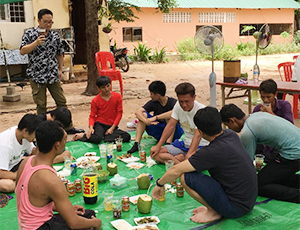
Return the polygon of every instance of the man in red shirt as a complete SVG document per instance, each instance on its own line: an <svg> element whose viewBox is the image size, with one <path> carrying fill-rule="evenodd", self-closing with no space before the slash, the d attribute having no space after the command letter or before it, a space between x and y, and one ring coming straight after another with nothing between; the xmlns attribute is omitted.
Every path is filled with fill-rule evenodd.
<svg viewBox="0 0 300 230"><path fill-rule="evenodd" d="M111 92L111 81L109 77L105 76L102 76L97 79L96 84L99 90L99 94L92 100L91 105L91 110L89 118L89 129L87 133L81 133L75 134L73 140L77 140L99 144L104 138L104 142L114 142L117 138L121 137L123 140L123 142L129 142L131 138L129 133L118 129L118 125L122 117L123 109L122 102L122 98L120 94L115 92Z"/></svg>

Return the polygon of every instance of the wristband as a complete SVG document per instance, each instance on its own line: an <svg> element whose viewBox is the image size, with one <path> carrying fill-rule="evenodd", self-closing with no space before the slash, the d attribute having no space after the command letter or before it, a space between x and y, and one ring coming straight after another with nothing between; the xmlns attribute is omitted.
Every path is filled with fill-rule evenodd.
<svg viewBox="0 0 300 230"><path fill-rule="evenodd" d="M164 185L159 184L158 180L160 180L160 179L159 177L156 181L156 185L159 187L164 187Z"/></svg>

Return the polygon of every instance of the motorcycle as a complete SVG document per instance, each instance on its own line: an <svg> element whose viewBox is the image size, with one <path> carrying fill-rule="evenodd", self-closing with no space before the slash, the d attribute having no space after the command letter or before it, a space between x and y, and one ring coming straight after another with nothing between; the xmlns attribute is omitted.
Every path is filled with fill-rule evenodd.
<svg viewBox="0 0 300 230"><path fill-rule="evenodd" d="M110 51L113 53L115 61L115 65L120 68L125 72L127 72L129 69L129 65L130 61L127 55L128 50L125 48L117 49L115 45L110 45Z"/></svg>

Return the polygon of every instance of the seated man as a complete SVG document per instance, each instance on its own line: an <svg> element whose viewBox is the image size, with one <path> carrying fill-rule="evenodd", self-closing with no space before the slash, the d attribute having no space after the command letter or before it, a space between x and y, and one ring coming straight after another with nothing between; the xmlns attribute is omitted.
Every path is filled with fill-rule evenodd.
<svg viewBox="0 0 300 230"><path fill-rule="evenodd" d="M276 99L277 91L277 85L275 81L271 79L266 80L262 81L259 87L260 96L264 104L260 104L255 107L253 111L254 113L257 112L261 111L263 112L267 112L271 114L279 116L293 123L293 117L292 110L291 106L289 102L284 100L280 100Z"/></svg>
<svg viewBox="0 0 300 230"><path fill-rule="evenodd" d="M220 111L223 123L236 132L241 132L240 138L248 153L253 160L257 143L258 144L264 144L275 148L279 151L273 154L277 154L273 159L269 159L268 163L258 172L258 195L268 197L279 200L300 203L300 175L296 174L300 169L300 129L287 120L280 117L272 115L268 113L260 112L254 113L247 117L240 108L233 104L229 104L224 106Z"/></svg>
<svg viewBox="0 0 300 230"><path fill-rule="evenodd" d="M160 139L156 146L151 147L150 153L151 157L158 161L163 163L168 160L173 160L175 164L179 163L185 159L188 159L191 155L195 153L200 143L200 147L208 144L207 140L201 140L201 137L194 123L193 118L198 110L205 107L204 105L196 101L195 100L195 89L193 85L187 82L180 84L176 86L175 91L177 95L178 99L174 107L170 120L166 126ZM170 136L171 136L175 129L177 122L179 122L185 134L185 142L176 140L170 145L162 146Z"/></svg>
<svg viewBox="0 0 300 230"><path fill-rule="evenodd" d="M255 169L251 159L242 144L238 136L230 130L222 130L222 123L220 115L216 108L208 107L199 110L193 119L201 136L210 142L210 144L200 149L188 159L174 166L166 172L162 178L158 179L152 193L153 198L158 199L164 189L163 185L174 180L179 176L182 184L188 194L198 202L203 205L193 210L193 215L190 220L199 223L205 223L219 219L223 216L227 218L237 218L246 214L252 210L257 196L257 179ZM207 169L211 176L207 176L201 172Z"/></svg>
<svg viewBox="0 0 300 230"><path fill-rule="evenodd" d="M33 154L35 145L32 143L35 138L35 132L36 128L41 121L37 117L37 115L33 114L26 114L20 121L18 125L10 128L0 133L0 192L13 192L15 188L15 182L18 168L23 158L24 154Z"/></svg>
<svg viewBox="0 0 300 230"><path fill-rule="evenodd" d="M77 140L99 144L104 138L104 142L114 142L117 138L121 137L123 140L123 142L129 142L131 138L129 133L118 129L118 125L122 117L123 110L122 99L121 94L111 91L111 81L109 77L105 76L102 76L97 79L96 84L99 90L99 94L92 100L91 105L91 110L89 118L89 130L86 134L82 133L78 134L75 134L73 140Z"/></svg>
<svg viewBox="0 0 300 230"><path fill-rule="evenodd" d="M165 94L166 92L166 88L165 84L161 81L153 81L148 87L150 94L151 100L147 102L144 106L138 109L135 114L139 121L136 128L136 135L135 142L131 149L127 153L132 153L138 151L138 146L141 140L143 134L145 130L148 134L152 136L159 141L161 137L163 131L168 121L170 120L173 108L177 100L171 97L167 97ZM177 123L174 133L168 138L167 143L171 143L174 139L179 139L183 133L183 131L179 124ZM153 116L149 113L153 111Z"/></svg>
<svg viewBox="0 0 300 230"><path fill-rule="evenodd" d="M38 149L36 156L32 156L24 160L21 164L17 174L17 181L16 192L19 226L21 230L26 230L37 229L41 230L46 229L89 229L91 228L99 230L101 227L101 220L96 218L93 210L85 210L82 206L76 205L73 208L64 185L56 174L56 172L53 168L53 161L56 156L60 154L65 147L67 136L66 132L55 122L51 121L47 121L40 124L36 131L36 137ZM58 214L53 215L53 211L58 211Z"/></svg>
<svg viewBox="0 0 300 230"><path fill-rule="evenodd" d="M70 134L81 133L85 131L82 129L78 129L74 127L73 128L72 120L72 116L70 110L66 107L59 107L54 110L49 111L45 113L39 114L38 115L39 119L40 119L43 121L52 121L57 120L63 124L65 131L66 129L67 134Z"/></svg>

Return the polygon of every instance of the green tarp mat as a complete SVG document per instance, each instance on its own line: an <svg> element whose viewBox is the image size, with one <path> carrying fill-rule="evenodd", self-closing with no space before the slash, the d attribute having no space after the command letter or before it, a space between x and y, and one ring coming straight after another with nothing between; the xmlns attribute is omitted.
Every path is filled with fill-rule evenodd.
<svg viewBox="0 0 300 230"><path fill-rule="evenodd" d="M300 229L300 205L291 203L272 200L266 203L262 202L268 199L263 197L258 197L257 201L262 203L255 206L252 212L240 218L234 219L223 219L218 223L208 227L208 229L220 229L224 230L247 229L256 230L268 229L293 230ZM158 226L160 230L178 230L199 229L208 225L195 223L190 220L193 209L200 205L185 192L184 198L177 198L175 193L166 193L166 199L162 202L153 199L153 205L150 214L139 214L136 205L130 204L130 212L122 212L122 218L135 227L134 218L146 216L157 216L160 220ZM102 191L111 187L109 181L103 184L99 184L98 191L99 194L97 203L93 205L85 205L82 194L76 193L75 197L70 197L70 201L74 204L82 205L87 209L92 209L98 211L97 217L101 219L103 224L102 230L111 230L115 228L110 223L113 219L112 211L105 211L103 201ZM15 194L11 194L14 198L9 201L8 205L0 210L0 230L17 230L18 226L16 202ZM98 145L80 142L68 142L66 148L77 158L88 152L96 152L100 157ZM120 190L115 190L115 196L122 197L123 195L132 196L140 194L145 194L148 190L139 190L135 180L128 180L127 187ZM150 168L144 167L138 170L141 173L148 173L154 176L152 183L158 178L162 176L165 172L165 166L161 164L157 164ZM117 160L118 170L119 174L129 179L138 177L138 172L129 169L124 162ZM157 144L154 139L147 138L142 140L145 144L146 151L148 155L151 146ZM123 151L118 153L115 149L115 154L120 155L124 154L132 146L133 142L123 144ZM67 178L73 181L82 173L82 169L78 169L78 176L71 176ZM100 163L106 168L106 159L100 159ZM131 135L136 135L132 131ZM135 157L139 153L134 153Z"/></svg>

